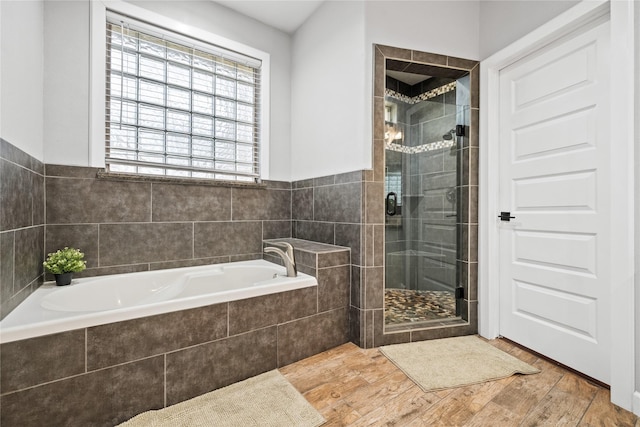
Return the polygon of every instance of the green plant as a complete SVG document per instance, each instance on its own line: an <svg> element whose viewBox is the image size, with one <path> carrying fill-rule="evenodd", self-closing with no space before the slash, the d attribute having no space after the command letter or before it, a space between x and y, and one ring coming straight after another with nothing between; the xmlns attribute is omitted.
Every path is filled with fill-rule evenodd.
<svg viewBox="0 0 640 427"><path fill-rule="evenodd" d="M53 274L61 274L75 272L80 272L86 268L86 261L83 260L85 254L78 250L79 249L65 247L65 248L49 254L47 259L43 264L44 268L49 272Z"/></svg>

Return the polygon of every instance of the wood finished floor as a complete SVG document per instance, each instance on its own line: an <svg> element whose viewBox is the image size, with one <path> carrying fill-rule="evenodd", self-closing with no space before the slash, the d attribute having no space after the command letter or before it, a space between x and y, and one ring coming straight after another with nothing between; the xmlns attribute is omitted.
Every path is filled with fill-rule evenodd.
<svg viewBox="0 0 640 427"><path fill-rule="evenodd" d="M323 427L334 426L592 426L640 426L640 421L631 413L611 404L608 390L504 340L487 341L492 345L540 369L541 373L533 375L517 375L501 380L441 391L425 393L376 349L362 349L349 343L279 369L283 374L328 421Z"/></svg>

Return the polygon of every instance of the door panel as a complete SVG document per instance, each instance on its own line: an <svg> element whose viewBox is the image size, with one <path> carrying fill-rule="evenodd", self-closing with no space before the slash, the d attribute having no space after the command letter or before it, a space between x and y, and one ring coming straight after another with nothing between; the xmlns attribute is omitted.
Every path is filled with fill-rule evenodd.
<svg viewBox="0 0 640 427"><path fill-rule="evenodd" d="M500 210L510 210L514 220L500 224L500 331L502 335L603 382L609 382L609 261L610 236L609 223L611 217L609 197L611 183L609 161L608 46L609 24L605 23L565 39L520 60L500 73Z"/></svg>

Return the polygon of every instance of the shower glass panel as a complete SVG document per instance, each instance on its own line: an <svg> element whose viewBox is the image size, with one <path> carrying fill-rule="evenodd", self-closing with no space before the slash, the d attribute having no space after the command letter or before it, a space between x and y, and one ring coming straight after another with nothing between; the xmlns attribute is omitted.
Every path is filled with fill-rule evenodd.
<svg viewBox="0 0 640 427"><path fill-rule="evenodd" d="M429 327L466 319L466 314L461 312L462 289L457 289L457 271L460 205L459 200L464 177L460 171L462 140L469 127L469 115L470 103L468 74L462 73L441 77L387 70L385 104L385 219L385 324L387 328L404 327Z"/></svg>

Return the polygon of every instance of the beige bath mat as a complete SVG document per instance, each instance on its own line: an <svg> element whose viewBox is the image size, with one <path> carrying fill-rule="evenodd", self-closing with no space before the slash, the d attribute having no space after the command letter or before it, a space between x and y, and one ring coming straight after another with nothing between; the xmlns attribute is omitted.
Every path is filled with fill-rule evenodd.
<svg viewBox="0 0 640 427"><path fill-rule="evenodd" d="M160 410L145 412L120 425L128 427L172 427L185 426L194 427L227 426L232 427L243 426L271 426L278 427L285 426L316 427L321 425L326 421L305 399L277 370L268 372Z"/></svg>
<svg viewBox="0 0 640 427"><path fill-rule="evenodd" d="M492 346L476 336L459 337L425 341L379 347L380 351L396 365L424 391L438 390L480 383L505 378L514 374L538 374L540 370Z"/></svg>

